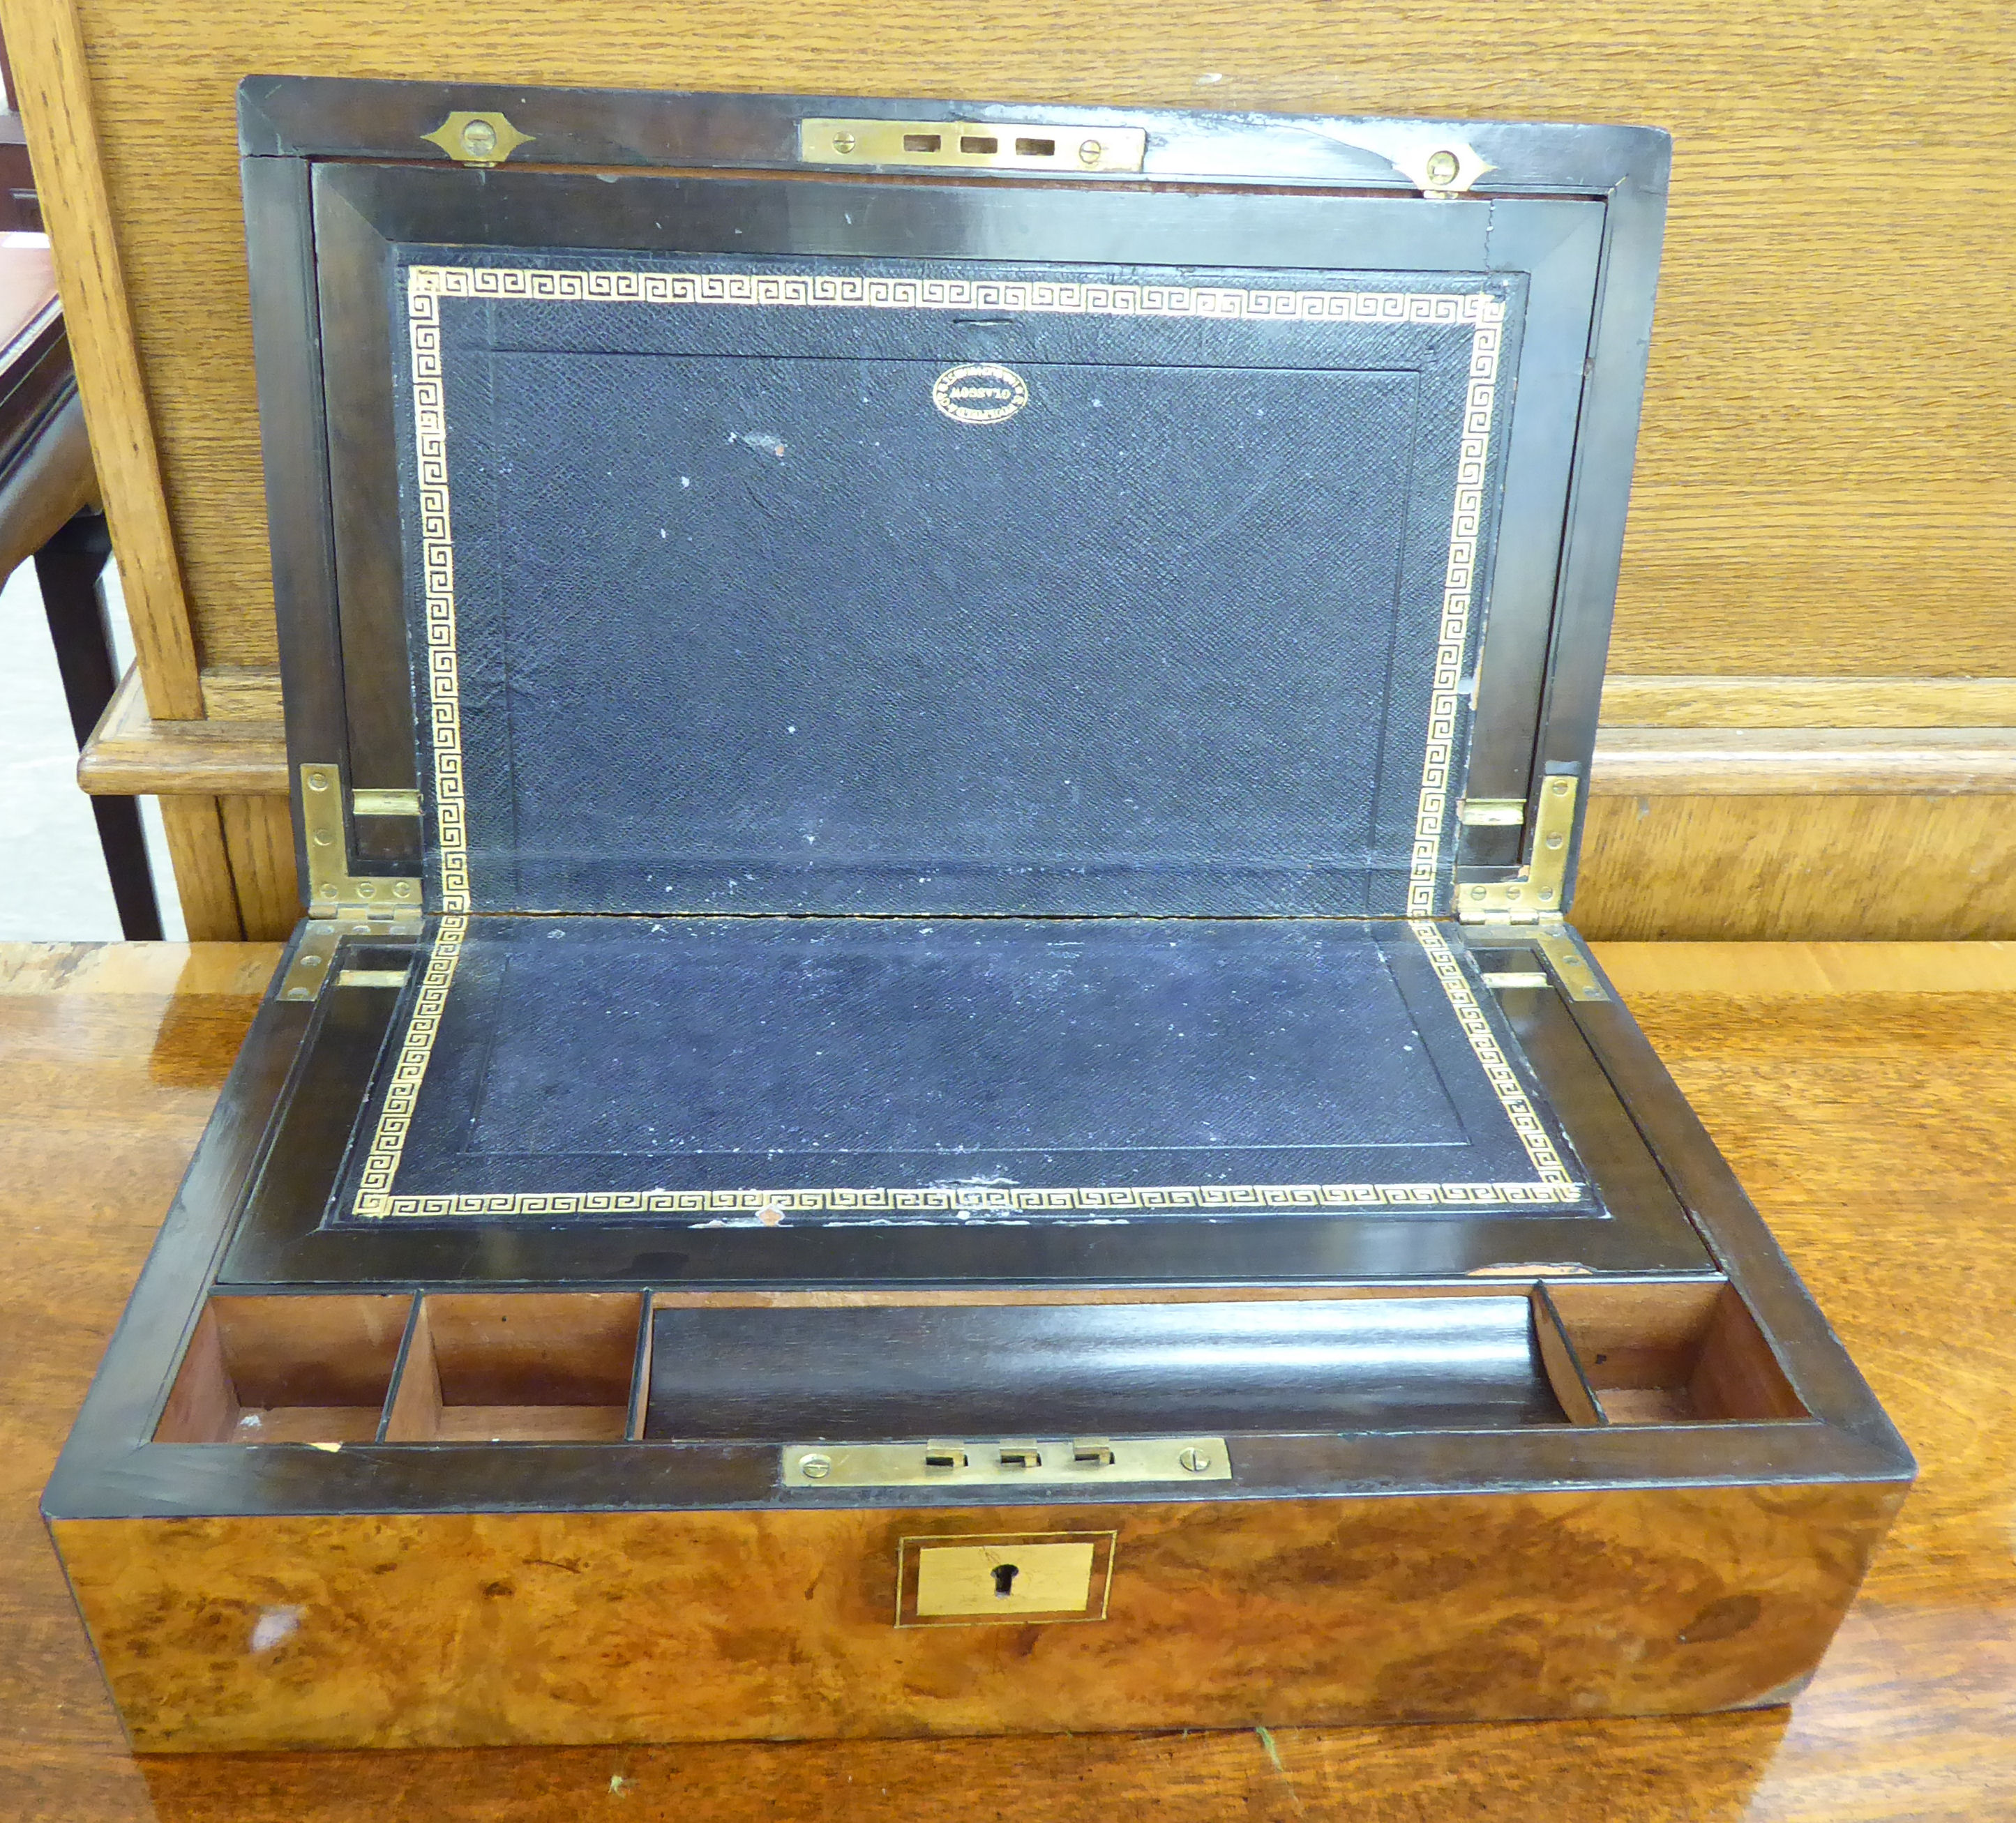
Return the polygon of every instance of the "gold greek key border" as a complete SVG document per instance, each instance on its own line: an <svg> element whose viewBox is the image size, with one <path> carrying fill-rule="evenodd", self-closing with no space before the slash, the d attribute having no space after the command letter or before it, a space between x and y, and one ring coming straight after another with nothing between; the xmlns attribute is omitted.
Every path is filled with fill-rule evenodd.
<svg viewBox="0 0 2016 1823"><path fill-rule="evenodd" d="M1366 322L1467 328L1471 337L1469 382L1452 512L1450 542L1410 864L1406 915L1432 917L1463 700L1459 689L1474 605L1476 569L1506 304L1484 293L1402 293L1177 286L767 273L686 273L418 265L408 268L408 294L441 910L450 915L470 911L444 388L440 350L439 300L442 297L693 306L795 307L941 311L982 307L1039 314Z"/></svg>
<svg viewBox="0 0 2016 1823"><path fill-rule="evenodd" d="M1543 1186L1571 1194L1577 1189L1552 1140L1501 1048L1449 944L1431 922L1409 920L1407 926L1424 951L1478 1059L1525 1149Z"/></svg>
<svg viewBox="0 0 2016 1823"><path fill-rule="evenodd" d="M1485 516L1485 491L1505 307L1502 300L1478 295L1452 520L1442 624L1433 676L1423 775L1412 854L1406 915L1413 919L1434 915L1436 876L1442 835L1448 818L1456 730L1463 706L1459 689L1474 604L1476 566Z"/></svg>
<svg viewBox="0 0 2016 1823"><path fill-rule="evenodd" d="M467 918L443 919L419 990L351 1210L359 1218L659 1214L736 1218L770 1226L791 1214L884 1214L898 1217L974 1214L1053 1214L1358 1208L1557 1206L1579 1201L1580 1192L1500 1046L1449 944L1431 923L1409 920L1406 926L1425 953L1472 1049L1532 1163L1539 1181L1509 1183L1037 1188L880 1188L526 1192L394 1196L391 1188L466 934Z"/></svg>
<svg viewBox="0 0 2016 1823"><path fill-rule="evenodd" d="M463 778L452 522L447 462L446 411L437 299L431 291L412 287L409 295L410 361L415 419L430 750L433 762L441 912L452 918L471 911Z"/></svg>
<svg viewBox="0 0 2016 1823"><path fill-rule="evenodd" d="M393 1206L415 1199L394 1198L391 1191L466 934L468 918L461 915L443 918L437 930L400 1052L393 1066L386 1096L360 1178L352 1213L361 1217L406 1212Z"/></svg>

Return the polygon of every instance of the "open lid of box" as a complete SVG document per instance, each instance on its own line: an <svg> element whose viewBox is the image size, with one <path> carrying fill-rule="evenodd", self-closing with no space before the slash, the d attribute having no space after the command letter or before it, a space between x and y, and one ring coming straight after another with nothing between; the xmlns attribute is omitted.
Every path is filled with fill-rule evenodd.
<svg viewBox="0 0 2016 1823"><path fill-rule="evenodd" d="M262 397L290 712L317 908L423 905L431 916L369 1080L328 1220L783 1224L1410 1210L1524 1217L1601 1216L1604 1199L1467 951L1437 926L1462 904L1564 905L1572 825L1527 810L1573 804L1588 762L1643 372L1666 142L1633 129L1452 126L253 79L240 95Z"/></svg>
<svg viewBox="0 0 2016 1823"><path fill-rule="evenodd" d="M1663 199L1665 136L1637 129L1265 119L902 102L650 95L252 78L240 98L268 467L294 758L343 769L352 872L423 879L427 908L443 912L1443 916L1463 883L1516 880L1543 781L1586 775L1621 537Z"/></svg>
<svg viewBox="0 0 2016 1823"><path fill-rule="evenodd" d="M805 256L749 260L427 247L399 249L391 278L409 333L398 370L404 526L430 901L446 912L1428 915L1449 911L1466 703L1502 498L1503 448L1527 297L1518 275L1321 275Z"/></svg>

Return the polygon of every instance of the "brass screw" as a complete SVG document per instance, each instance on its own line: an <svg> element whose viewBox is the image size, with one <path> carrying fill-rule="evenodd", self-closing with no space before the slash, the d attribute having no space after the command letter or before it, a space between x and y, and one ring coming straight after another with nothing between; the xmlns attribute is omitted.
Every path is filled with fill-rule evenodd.
<svg viewBox="0 0 2016 1823"><path fill-rule="evenodd" d="M1191 1445L1180 1451L1178 1459L1180 1466L1186 1471L1194 1473L1204 1472L1211 1467L1211 1459L1208 1454Z"/></svg>
<svg viewBox="0 0 2016 1823"><path fill-rule="evenodd" d="M1564 836L1557 831L1549 834L1546 839L1546 846L1551 850L1560 850L1564 844Z"/></svg>
<svg viewBox="0 0 2016 1823"><path fill-rule="evenodd" d="M1461 164L1456 155L1451 151L1440 150L1431 154L1426 161L1425 173L1431 185L1437 187L1445 186L1453 182L1459 174Z"/></svg>
<svg viewBox="0 0 2016 1823"><path fill-rule="evenodd" d="M326 774L319 771L311 771L308 775L308 783L310 789L317 791L322 791L328 789L328 778Z"/></svg>
<svg viewBox="0 0 2016 1823"><path fill-rule="evenodd" d="M809 1480L823 1480L830 1473L832 1465L830 1458L820 1454L809 1454L801 1458L800 1465L801 1473Z"/></svg>
<svg viewBox="0 0 2016 1823"><path fill-rule="evenodd" d="M1096 166L1102 158L1104 150L1102 142L1093 138L1082 142L1078 149L1078 156L1081 163L1089 167Z"/></svg>
<svg viewBox="0 0 2016 1823"><path fill-rule="evenodd" d="M835 135L833 143L834 150L842 155L851 154L855 149L857 143L855 138L850 133L844 132Z"/></svg>
<svg viewBox="0 0 2016 1823"><path fill-rule="evenodd" d="M489 122L473 119L464 124L461 137L464 152L470 158L481 160L490 158L496 150L498 137L495 129Z"/></svg>

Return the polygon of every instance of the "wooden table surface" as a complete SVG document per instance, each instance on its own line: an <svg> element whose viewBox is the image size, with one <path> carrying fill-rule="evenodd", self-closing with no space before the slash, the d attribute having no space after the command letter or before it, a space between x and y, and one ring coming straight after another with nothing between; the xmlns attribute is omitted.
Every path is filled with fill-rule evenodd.
<svg viewBox="0 0 2016 1823"><path fill-rule="evenodd" d="M1680 1720L783 1746L157 1758L128 1756L35 1513L37 1497L272 965L274 949L248 946L0 946L0 1818L399 1823L406 1819L1041 1819L1042 1823L1334 1818L1381 1823L1539 1819L1556 1823L2016 1818L2016 945L1609 945L1604 960L1921 1460L1922 1479L1816 1681L1791 1710Z"/></svg>

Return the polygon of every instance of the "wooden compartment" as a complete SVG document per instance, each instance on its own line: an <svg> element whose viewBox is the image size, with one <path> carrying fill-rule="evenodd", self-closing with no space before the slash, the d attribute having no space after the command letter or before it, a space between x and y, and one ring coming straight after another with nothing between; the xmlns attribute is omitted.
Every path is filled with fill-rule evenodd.
<svg viewBox="0 0 2016 1823"><path fill-rule="evenodd" d="M626 1435L640 1327L641 1294L612 1293L439 1295L423 1297L407 1343L385 1432L387 1442L617 1441Z"/></svg>
<svg viewBox="0 0 2016 1823"><path fill-rule="evenodd" d="M1793 1389L1742 1296L1726 1282L1623 1284L1564 1280L1551 1284L1550 1292L1606 1422L1616 1425L1690 1424L1708 1422L1801 1420L1811 1416Z"/></svg>
<svg viewBox="0 0 2016 1823"><path fill-rule="evenodd" d="M404 1295L212 1296L203 1307L155 1433L157 1442L191 1444L365 1444L376 1439L412 1300Z"/></svg>
<svg viewBox="0 0 2016 1823"><path fill-rule="evenodd" d="M872 1441L913 1437L1495 1429L1601 1422L1543 1290L1514 1284L1381 1294L1371 1286L1287 1301L1233 1293L1207 1299L979 1298L956 1303L905 1297L766 1303L662 1298L653 1306L646 1435L654 1439Z"/></svg>

